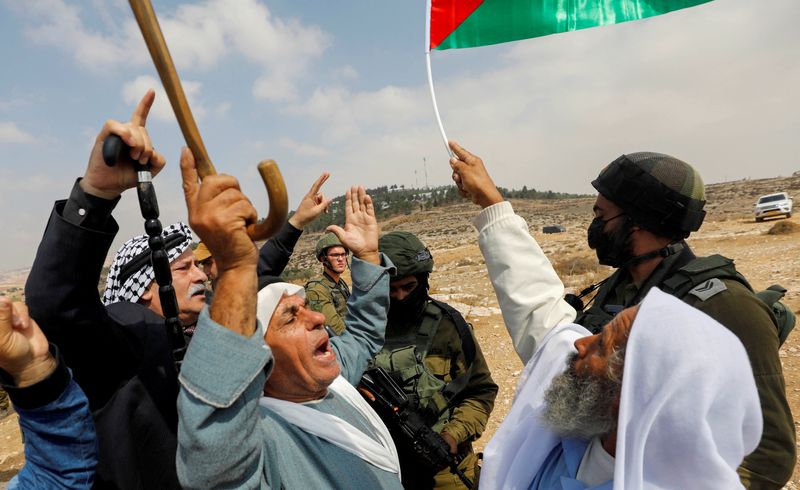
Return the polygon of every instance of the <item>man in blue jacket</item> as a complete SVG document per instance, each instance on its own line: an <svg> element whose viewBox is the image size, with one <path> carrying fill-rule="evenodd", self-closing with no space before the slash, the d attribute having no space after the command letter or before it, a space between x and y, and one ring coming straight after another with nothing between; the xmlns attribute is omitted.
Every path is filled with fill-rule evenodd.
<svg viewBox="0 0 800 490"><path fill-rule="evenodd" d="M74 381L54 345L50 345L34 320L29 317L25 306L0 296L0 383L7 392L20 418L20 424L25 440L25 466L9 484L8 489L68 488L73 489L89 489L93 484L97 459L97 441L87 398Z"/></svg>
<svg viewBox="0 0 800 490"><path fill-rule="evenodd" d="M185 149L181 162L190 223L216 258L219 274L214 300L202 313L180 375L177 469L183 488L402 488L396 451L386 428L353 387L382 343L389 300L389 271L392 264L378 253L378 228L371 200L362 187L346 192L346 226L331 228L353 253L353 289L346 333L331 340L324 329L324 317L308 308L300 286L283 283L269 285L256 295L257 250L245 231L245 224L256 218L256 212L239 190L235 179L226 176L208 177L199 185L192 155Z"/></svg>

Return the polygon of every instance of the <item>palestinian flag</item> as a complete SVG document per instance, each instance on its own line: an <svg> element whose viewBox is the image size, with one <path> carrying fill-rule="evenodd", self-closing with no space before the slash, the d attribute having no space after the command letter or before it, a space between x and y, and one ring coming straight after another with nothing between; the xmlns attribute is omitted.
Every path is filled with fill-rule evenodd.
<svg viewBox="0 0 800 490"><path fill-rule="evenodd" d="M660 15L672 11L707 3L712 0L429 0L428 21L428 41L427 50L435 49L439 50L475 47L624 22Z"/></svg>

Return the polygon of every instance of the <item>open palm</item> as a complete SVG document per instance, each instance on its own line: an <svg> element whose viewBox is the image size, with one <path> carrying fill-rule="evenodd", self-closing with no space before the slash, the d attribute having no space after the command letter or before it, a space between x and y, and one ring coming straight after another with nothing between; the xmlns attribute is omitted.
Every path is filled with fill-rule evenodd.
<svg viewBox="0 0 800 490"><path fill-rule="evenodd" d="M363 186L354 186L345 194L345 224L344 228L335 225L329 226L327 230L336 234L345 247L351 251L355 256L363 260L373 261L377 260L379 230L371 197L366 192Z"/></svg>

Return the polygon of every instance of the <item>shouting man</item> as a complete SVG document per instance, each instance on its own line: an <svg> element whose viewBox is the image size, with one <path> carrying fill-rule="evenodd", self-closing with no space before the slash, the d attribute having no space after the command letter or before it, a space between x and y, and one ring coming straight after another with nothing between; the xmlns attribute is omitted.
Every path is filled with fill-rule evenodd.
<svg viewBox="0 0 800 490"><path fill-rule="evenodd" d="M371 199L361 186L346 192L346 226L330 228L354 254L353 271L354 295L350 298L347 330L340 336L329 338L324 327L324 316L308 307L301 287L285 283L271 284L256 294L258 253L244 226L256 218L256 212L238 189L238 183L230 177L207 178L199 186L193 160L187 151L181 163L190 222L216 258L219 274L215 296L209 308L202 313L195 336L184 360L181 377L178 471L184 488L401 488L397 452L385 426L352 385L357 382L382 343L389 300L389 273L392 264L378 253L378 228ZM209 216L213 209L226 219L218 223Z"/></svg>

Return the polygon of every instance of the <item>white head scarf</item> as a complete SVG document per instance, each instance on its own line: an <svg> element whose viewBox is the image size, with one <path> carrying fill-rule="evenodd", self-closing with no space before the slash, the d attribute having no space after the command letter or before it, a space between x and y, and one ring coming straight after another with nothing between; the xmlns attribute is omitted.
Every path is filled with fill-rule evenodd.
<svg viewBox="0 0 800 490"><path fill-rule="evenodd" d="M735 469L757 445L762 432L762 415L751 366L741 342L730 331L708 316L654 287L641 304L627 344L621 392L613 489L702 489L742 488ZM576 351L572 343L589 332L577 325L568 324L556 327L547 335L521 375L512 409L486 448L480 486L487 488L527 489L547 456L560 439L541 423L545 391L555 376L563 372L567 356Z"/></svg>
<svg viewBox="0 0 800 490"><path fill-rule="evenodd" d="M395 446L387 429L379 417L352 385L340 374L328 388L337 394L348 404L353 411L359 413L366 424L372 427L377 439L369 436L336 415L328 414L300 404L266 396L260 397L260 405L273 411L295 426L363 459L367 462L386 471L400 475L399 460ZM271 319L284 295L298 295L305 299L304 287L279 281L263 288L258 292L257 318L261 324L265 335Z"/></svg>
<svg viewBox="0 0 800 490"><path fill-rule="evenodd" d="M257 313L257 318L260 322L262 326L265 335L270 321L280 301L284 294L291 296L296 294L305 299L305 291L303 287L294 284L283 282L278 282L267 285L258 292Z"/></svg>
<svg viewBox="0 0 800 490"><path fill-rule="evenodd" d="M629 340L625 359L618 430L614 488L649 488L702 489L741 488L736 469L746 455L756 448L762 434L762 417L757 390L746 351L735 335L710 317L671 296L655 289L648 294L637 315Z"/></svg>
<svg viewBox="0 0 800 490"><path fill-rule="evenodd" d="M118 250L110 267L103 299L105 305L126 301L137 303L141 296L154 279L155 275L150 258L149 237L145 235L139 235L128 240ZM178 222L163 229L162 236L165 240L169 262L173 261L190 247L192 239L192 233L188 225ZM124 270L134 265L136 270Z"/></svg>

